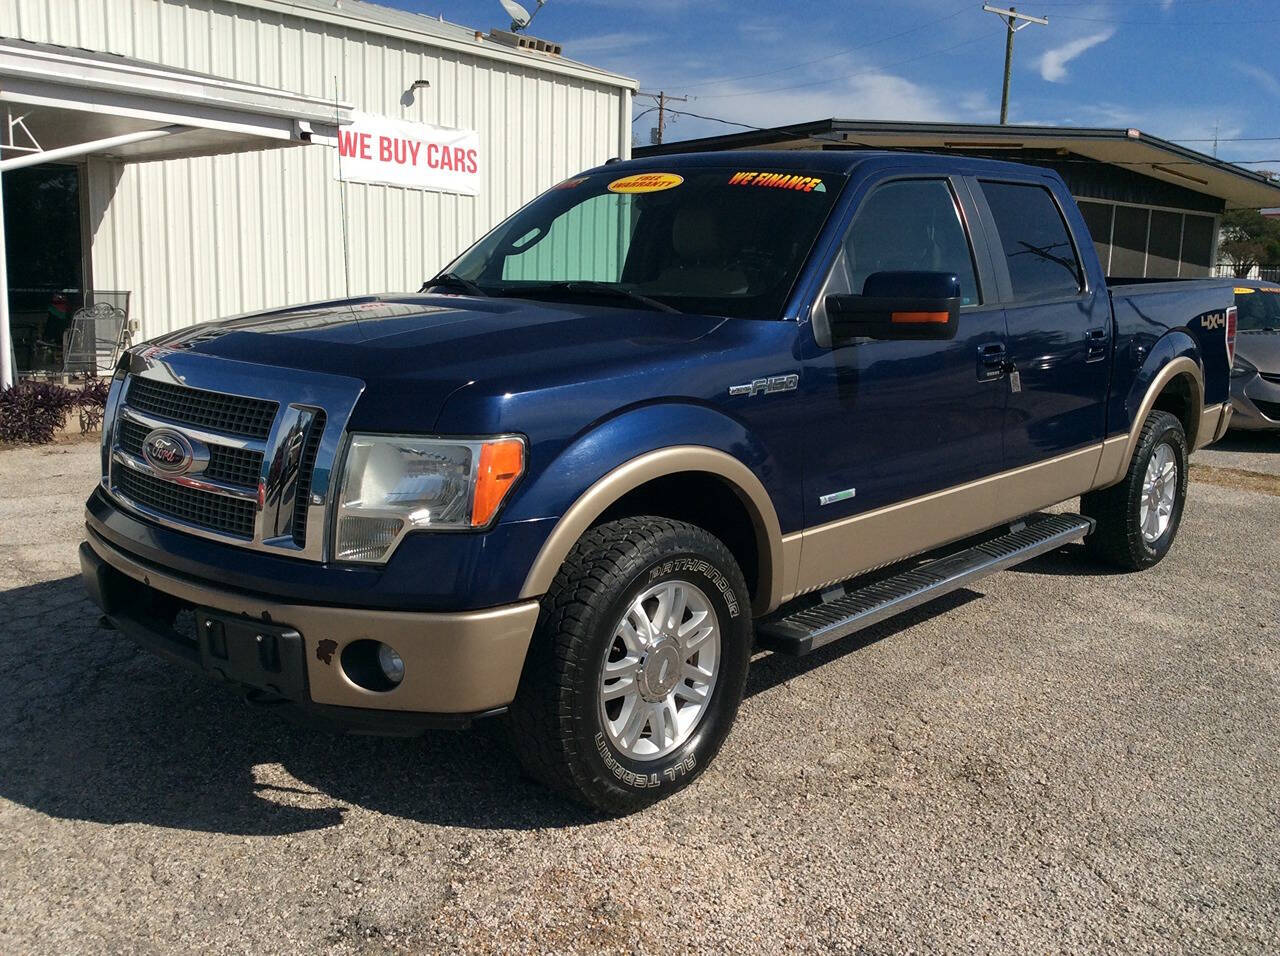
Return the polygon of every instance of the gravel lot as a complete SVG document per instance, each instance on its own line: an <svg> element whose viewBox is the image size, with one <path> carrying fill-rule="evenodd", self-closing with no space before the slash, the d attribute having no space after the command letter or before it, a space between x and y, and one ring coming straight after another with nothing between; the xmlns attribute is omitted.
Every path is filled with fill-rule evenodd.
<svg viewBox="0 0 1280 956"><path fill-rule="evenodd" d="M805 659L758 658L737 728L710 773L674 799L629 819L600 822L562 804L517 776L500 724L408 741L334 737L296 728L99 630L76 576L81 504L98 466L93 444L0 452L0 948L2 952L585 950L1078 950L1264 952L1280 947L1280 491L1242 491L1212 477L1194 482L1179 544L1159 568L1138 576L1099 573L1070 548ZM1196 458L1213 468L1280 473L1280 441L1238 440Z"/></svg>

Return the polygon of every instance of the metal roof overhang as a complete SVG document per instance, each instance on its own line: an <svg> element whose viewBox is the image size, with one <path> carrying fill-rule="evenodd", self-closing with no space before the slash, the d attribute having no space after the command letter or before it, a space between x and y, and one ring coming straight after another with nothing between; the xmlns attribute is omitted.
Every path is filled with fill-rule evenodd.
<svg viewBox="0 0 1280 956"><path fill-rule="evenodd" d="M94 51L0 38L0 172L45 162L95 156L130 162L218 154L322 142L335 142L339 126L352 122L350 105ZM10 337L7 280L4 267L3 192L0 188L0 389L12 385L16 376Z"/></svg>
<svg viewBox="0 0 1280 956"><path fill-rule="evenodd" d="M682 142L635 150L637 157L703 150L828 148L835 147L971 152L1026 149L1056 151L1066 160L1074 156L1122 167L1152 178L1223 199L1228 208L1280 207L1280 185L1253 171L1133 129L1113 129L858 121L831 119L816 122Z"/></svg>
<svg viewBox="0 0 1280 956"><path fill-rule="evenodd" d="M334 141L338 127L352 122L350 105L99 52L0 38L0 103L8 109L0 140L6 159L0 165L41 152L49 159L70 155L98 155L126 161L154 160ZM102 149L74 149L102 143Z"/></svg>

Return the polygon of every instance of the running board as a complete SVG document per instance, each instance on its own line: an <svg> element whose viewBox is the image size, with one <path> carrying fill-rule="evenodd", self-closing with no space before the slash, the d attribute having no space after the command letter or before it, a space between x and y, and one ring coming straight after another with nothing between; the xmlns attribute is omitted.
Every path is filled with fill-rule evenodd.
<svg viewBox="0 0 1280 956"><path fill-rule="evenodd" d="M800 656L857 631L946 594L982 578L1051 551L1063 545L1082 538L1094 529L1093 519L1074 514L1035 515L1013 525L1008 533L859 587L854 583L843 596L821 603L810 604L795 610L784 610L756 623L757 642L761 647Z"/></svg>

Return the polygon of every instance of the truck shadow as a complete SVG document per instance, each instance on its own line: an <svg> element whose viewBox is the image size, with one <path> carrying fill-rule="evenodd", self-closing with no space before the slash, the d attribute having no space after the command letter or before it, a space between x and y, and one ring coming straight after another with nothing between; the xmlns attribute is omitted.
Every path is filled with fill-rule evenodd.
<svg viewBox="0 0 1280 956"><path fill-rule="evenodd" d="M230 691L154 657L115 632L97 627L98 614L84 596L78 576L0 592L0 619L6 622L0 660L0 797L53 817L111 824L129 823L233 835L283 835L335 827L353 805L424 824L487 829L555 828L596 822L600 819L521 777L501 719L479 723L468 732L433 732L413 739L342 736L292 724L275 711L252 707ZM746 693L756 695L823 664L981 596L971 591L960 591L802 658L763 654L754 662Z"/></svg>
<svg viewBox="0 0 1280 956"><path fill-rule="evenodd" d="M1259 454L1280 454L1280 433L1263 431L1229 431L1225 437L1207 447L1214 451Z"/></svg>

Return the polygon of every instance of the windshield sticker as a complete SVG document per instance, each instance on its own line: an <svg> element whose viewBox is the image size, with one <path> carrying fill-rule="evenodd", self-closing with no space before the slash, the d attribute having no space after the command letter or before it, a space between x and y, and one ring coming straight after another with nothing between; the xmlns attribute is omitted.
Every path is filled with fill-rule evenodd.
<svg viewBox="0 0 1280 956"><path fill-rule="evenodd" d="M673 188L685 182L682 176L669 173L641 173L612 181L607 187L610 192L627 194L656 192Z"/></svg>
<svg viewBox="0 0 1280 956"><path fill-rule="evenodd" d="M826 186L820 178L772 172L742 171L733 174L729 181L729 185L753 186L793 190L807 192L826 192Z"/></svg>

